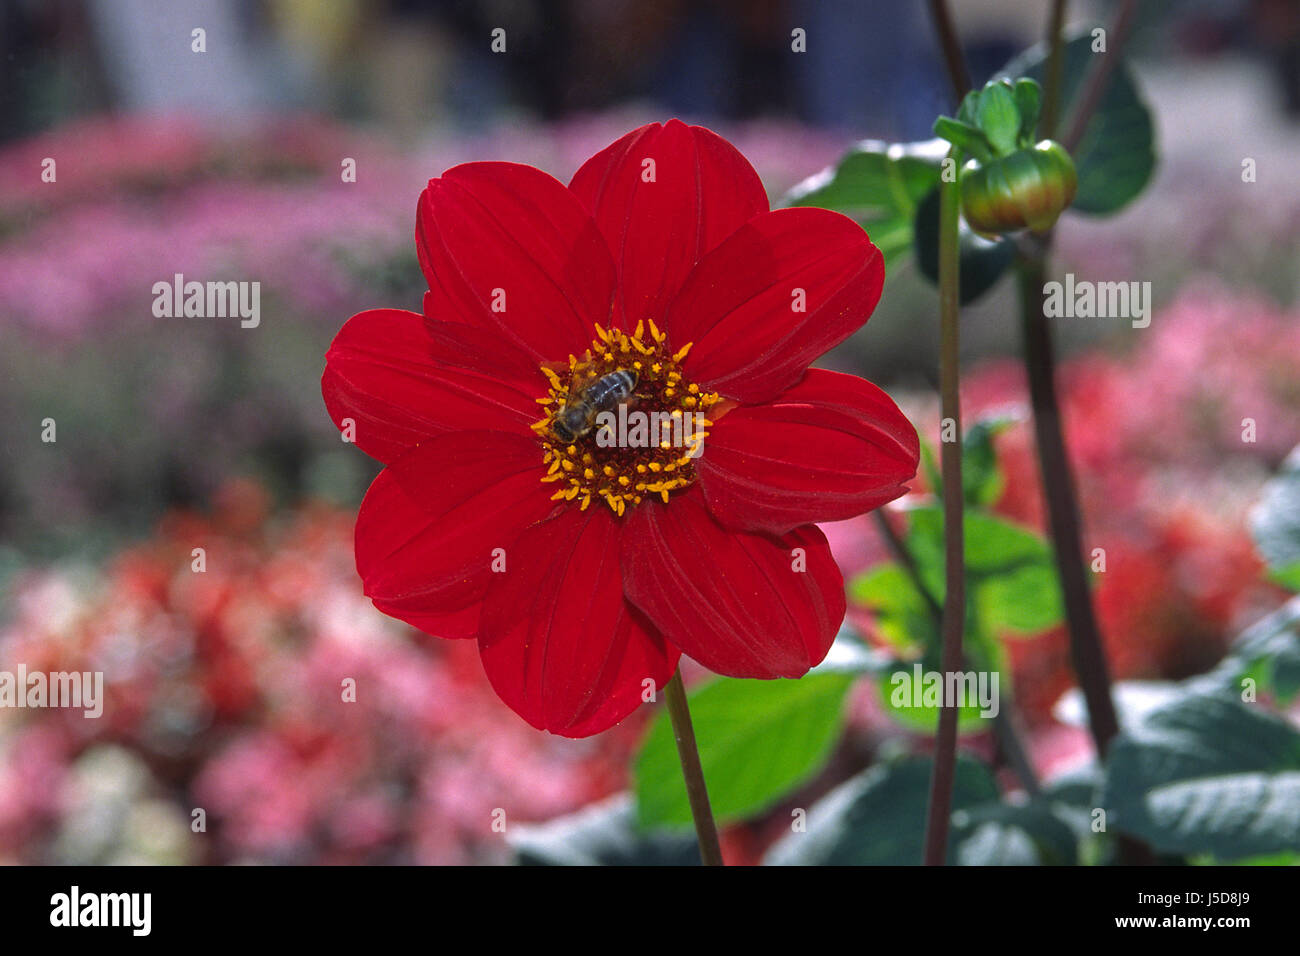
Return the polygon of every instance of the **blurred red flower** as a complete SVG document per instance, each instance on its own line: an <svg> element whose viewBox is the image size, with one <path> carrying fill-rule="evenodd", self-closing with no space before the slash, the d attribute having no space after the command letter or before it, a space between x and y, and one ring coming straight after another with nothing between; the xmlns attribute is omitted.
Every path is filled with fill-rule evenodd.
<svg viewBox="0 0 1300 956"><path fill-rule="evenodd" d="M666 684L683 652L722 675L765 678L801 676L825 656L845 612L842 577L815 522L850 518L902 495L919 458L916 431L884 392L860 378L807 367L864 323L880 298L883 257L857 224L838 214L808 207L771 211L758 176L736 149L712 132L675 121L636 129L590 159L567 186L528 165L488 162L461 164L429 183L417 207L417 249L429 286L422 315L393 309L362 312L345 324L329 351L321 388L331 417L361 448L387 465L368 491L357 519L355 559L367 593L379 609L438 637L477 638L484 668L497 694L533 726L571 737L592 735L620 721L640 704L649 683ZM592 382L619 370L635 381L636 410L694 420L708 428L703 457L678 443L604 446L595 432L568 434L555 420Z"/></svg>

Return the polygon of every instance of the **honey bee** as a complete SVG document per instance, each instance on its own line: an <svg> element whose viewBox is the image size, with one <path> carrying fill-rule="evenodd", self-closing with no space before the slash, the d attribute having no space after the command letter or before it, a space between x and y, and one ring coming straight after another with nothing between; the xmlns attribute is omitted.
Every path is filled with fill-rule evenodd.
<svg viewBox="0 0 1300 956"><path fill-rule="evenodd" d="M570 393L567 399L556 415L551 426L553 434L562 442L569 443L591 431L600 413L611 411L630 399L639 379L638 371L617 369L593 380L581 388Z"/></svg>

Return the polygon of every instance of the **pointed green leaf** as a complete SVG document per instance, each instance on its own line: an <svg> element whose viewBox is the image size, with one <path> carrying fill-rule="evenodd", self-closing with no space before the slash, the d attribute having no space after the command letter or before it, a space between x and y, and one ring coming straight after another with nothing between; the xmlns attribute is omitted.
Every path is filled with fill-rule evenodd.
<svg viewBox="0 0 1300 956"><path fill-rule="evenodd" d="M978 103L976 119L978 127L987 137L999 154L1004 155L1016 150L1021 121L1012 89L1009 83L991 83L982 90Z"/></svg>
<svg viewBox="0 0 1300 956"><path fill-rule="evenodd" d="M874 766L836 788L807 810L806 831L789 833L771 848L764 862L770 865L915 865L921 862L931 763L928 758L910 757L893 763ZM953 789L953 808L955 812L998 800L998 790L987 767L969 758L959 755ZM949 844L949 861L955 860L955 844Z"/></svg>
<svg viewBox="0 0 1300 956"><path fill-rule="evenodd" d="M1300 735L1287 721L1233 697L1189 693L1130 724L1112 744L1107 761L1104 800L1112 825L1145 840L1159 852L1208 855L1226 861L1296 849L1300 844Z"/></svg>
<svg viewBox="0 0 1300 956"><path fill-rule="evenodd" d="M1062 598L1050 545L1035 532L983 511L967 510L964 520L968 593L981 625L991 630L1033 635L1057 625L1063 618ZM924 578L940 600L943 592L943 518L941 506L929 506L910 510L908 546Z"/></svg>
<svg viewBox="0 0 1300 956"><path fill-rule="evenodd" d="M824 764L844 730L844 699L856 676L852 672L831 672L805 675L802 679L752 680L718 678L693 690L689 696L691 714L714 816L722 824L759 813L816 773ZM633 771L639 821L643 826L689 826L692 820L669 716L666 709L656 717L635 760Z"/></svg>
<svg viewBox="0 0 1300 956"><path fill-rule="evenodd" d="M1020 127L1017 135L1021 145L1029 145L1037 140L1036 131L1041 112L1041 89L1038 83L1029 78L1021 77L1014 83L1014 95L1020 118Z"/></svg>
<svg viewBox="0 0 1300 956"><path fill-rule="evenodd" d="M948 144L939 138L918 143L892 144L874 140L860 142L845 154L837 164L801 182L784 197L782 206L815 206L839 211L856 219L864 225L871 239L884 253L887 269L911 248L914 216L917 202L939 182L941 164L948 151Z"/></svg>
<svg viewBox="0 0 1300 956"><path fill-rule="evenodd" d="M772 847L764 861L767 865L913 865L921 863L931 768L930 758L910 757L872 767L844 783L808 809L805 831L793 830ZM959 754L955 770L948 863L966 865L1067 865L1076 862L1077 837L1044 801L1019 805L1001 802L995 781L985 765Z"/></svg>

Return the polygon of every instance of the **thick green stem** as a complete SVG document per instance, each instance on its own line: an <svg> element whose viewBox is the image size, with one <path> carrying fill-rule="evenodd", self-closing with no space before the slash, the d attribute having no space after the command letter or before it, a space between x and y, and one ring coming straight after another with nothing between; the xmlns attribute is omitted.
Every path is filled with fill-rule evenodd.
<svg viewBox="0 0 1300 956"><path fill-rule="evenodd" d="M1063 32L1066 15L1067 0L1054 0L1048 27L1047 42L1049 53L1046 70L1042 112L1040 122L1040 134L1043 138L1050 139L1054 137L1059 115L1060 98L1063 76L1064 52Z"/></svg>
<svg viewBox="0 0 1300 956"><path fill-rule="evenodd" d="M678 670L665 687L665 694L690 806L698 840L702 861L707 866L724 866L716 825L712 813L689 710L686 693Z"/></svg>
<svg viewBox="0 0 1300 956"><path fill-rule="evenodd" d="M1016 263L1028 379L1041 477L1069 632L1072 661L1088 710L1091 733L1099 756L1103 759L1119 727L1111 694L1111 681L1091 596L1085 561L1074 477L1068 461L1055 379L1055 354L1051 325L1043 310L1046 278L1046 243L1024 241Z"/></svg>
<svg viewBox="0 0 1300 956"><path fill-rule="evenodd" d="M963 495L961 472L961 429L959 387L959 233L960 195L955 176L940 183L940 223L938 252L940 315L941 457L945 544L945 590L942 623L941 669L947 687L947 674L961 669L965 610ZM931 779L924 847L924 864L941 865L945 863L955 770L957 725L957 702L944 699L940 712ZM949 155L956 163L955 149Z"/></svg>
<svg viewBox="0 0 1300 956"><path fill-rule="evenodd" d="M1073 474L1068 461L1055 382L1055 359L1051 325L1043 310L1048 241L1028 238L1022 240L1016 263L1025 346L1025 356L1042 484L1065 608L1072 664L1087 706L1089 725L1100 763L1119 729L1111 691L1111 679L1089 586ZM1129 865L1148 865L1155 861L1149 848L1141 841L1121 833L1117 840L1120 861Z"/></svg>

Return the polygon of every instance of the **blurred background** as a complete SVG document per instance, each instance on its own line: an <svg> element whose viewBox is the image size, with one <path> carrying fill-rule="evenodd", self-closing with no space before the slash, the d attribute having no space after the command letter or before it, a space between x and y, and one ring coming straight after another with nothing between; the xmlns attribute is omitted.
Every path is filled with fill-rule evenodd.
<svg viewBox="0 0 1300 956"><path fill-rule="evenodd" d="M717 129L751 159L774 200L860 139L925 140L934 117L951 106L924 4L911 0L389 0L0 0L0 669L104 670L110 704L98 722L58 711L0 710L0 862L499 862L510 856L490 817L501 806L516 820L545 820L622 789L644 714L593 740L569 741L534 732L494 698L469 642L433 643L369 607L352 566L354 509L378 466L339 440L318 397L324 350L346 317L369 306L419 308L423 282L412 245L415 201L426 179L461 161L499 158L534 164L566 181L587 157L634 126L676 115ZM1080 479L1089 542L1105 541L1111 561L1096 598L1118 676L1172 679L1207 669L1236 630L1276 604L1244 522L1262 484L1300 438L1300 176L1300 5L1290 0L1149 0L1129 50L1157 123L1160 164L1152 188L1119 218L1063 222L1056 267L1096 281L1151 281L1156 309L1148 330L1100 320L1061 320L1067 433ZM867 328L825 360L887 386L925 433L935 431L935 291L904 263ZM1012 648L1014 675L1037 762L1045 772L1078 758L1087 741L1052 709L1071 682L1060 632ZM968 414L1024 404L1009 281L966 314ZM955 0L958 25L977 82L1045 33L1047 0ZM154 318L152 285L174 276L261 282L261 321ZM1007 478L998 511L1041 528L1032 438L1023 424L998 437ZM864 686L839 765L862 763L896 728ZM866 567L883 553L867 521L828 528L846 571ZM1075 0L1071 22L1106 22L1110 4ZM760 825L728 835L738 857L764 840ZM342 677L366 688L355 705L337 706ZM793 28L807 30L807 53L791 52ZM1242 443L1244 417L1258 422L1258 441ZM1257 181L1242 183L1242 159L1256 160ZM356 182L341 181L343 160L356 160ZM492 52L494 29L505 29L506 53ZM190 570L200 546L207 570Z"/></svg>

